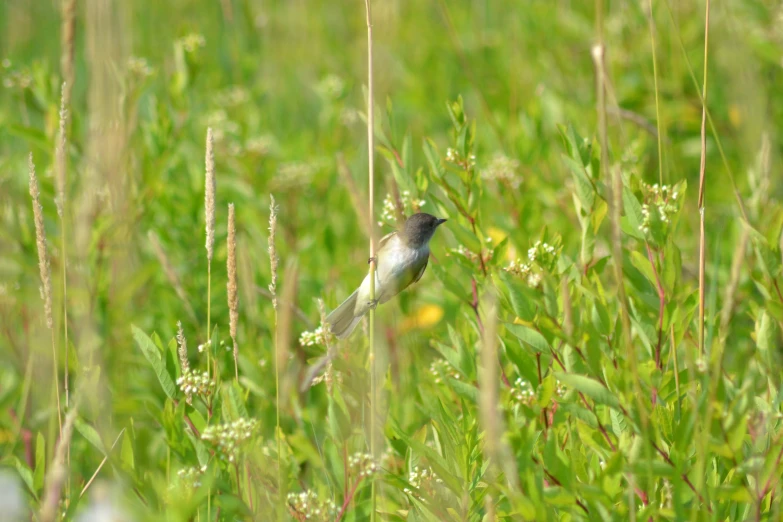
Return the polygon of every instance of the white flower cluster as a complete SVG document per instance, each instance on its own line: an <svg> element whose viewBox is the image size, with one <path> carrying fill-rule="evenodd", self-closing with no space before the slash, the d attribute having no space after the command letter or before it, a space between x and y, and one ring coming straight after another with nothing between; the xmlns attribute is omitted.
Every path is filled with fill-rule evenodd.
<svg viewBox="0 0 783 522"><path fill-rule="evenodd" d="M528 258L531 263L538 261L539 264L549 266L556 258L558 253L555 247L539 240L534 245L534 246L528 249Z"/></svg>
<svg viewBox="0 0 783 522"><path fill-rule="evenodd" d="M651 185L643 184L644 202L641 209L643 219L638 228L646 235L650 233L650 227L654 220L658 220L664 225L669 223L672 216L677 213L677 208L675 204L679 196L678 191L670 186L657 184ZM650 212L653 208L656 212Z"/></svg>
<svg viewBox="0 0 783 522"><path fill-rule="evenodd" d="M180 482L189 489L195 489L201 486L201 478L208 467L205 465L200 467L187 467L179 470L177 474Z"/></svg>
<svg viewBox="0 0 783 522"><path fill-rule="evenodd" d="M212 394L213 389L215 385L214 381L209 378L208 372L199 372L188 368L183 370L182 375L177 379L176 383L187 396L196 395L203 397L207 397Z"/></svg>
<svg viewBox="0 0 783 522"><path fill-rule="evenodd" d="M333 368L332 364L330 363L322 374L315 377L312 381L312 386L324 382L330 391L335 381L336 382L342 384L343 382L343 374Z"/></svg>
<svg viewBox="0 0 783 522"><path fill-rule="evenodd" d="M318 170L318 165L313 162L302 162L296 161L281 164L273 181L273 186L276 190L296 188L309 183Z"/></svg>
<svg viewBox="0 0 783 522"><path fill-rule="evenodd" d="M152 75L154 71L153 70L145 58L141 57L136 57L132 56L127 59L127 71L133 75L141 77L148 77Z"/></svg>
<svg viewBox="0 0 783 522"><path fill-rule="evenodd" d="M437 477L431 468L420 469L419 466L415 466L408 474L408 483L413 487L419 490L429 492L431 493L433 489L433 484L443 484L443 480ZM407 487L402 491L409 495L413 495L417 493Z"/></svg>
<svg viewBox="0 0 783 522"><path fill-rule="evenodd" d="M508 272L522 277L526 277L530 274L531 270L531 265L523 262L519 259L510 262L504 269L504 270Z"/></svg>
<svg viewBox="0 0 783 522"><path fill-rule="evenodd" d="M213 138L215 142L220 142L224 140L227 135L236 135L240 133L240 127L238 123L230 119L227 113L224 109L218 109L207 114L204 119L204 125L212 129L213 133Z"/></svg>
<svg viewBox="0 0 783 522"><path fill-rule="evenodd" d="M511 390L511 395L514 400L521 403L524 402L528 402L535 396L535 392L532 387L530 383L524 380L520 377L515 380L514 385Z"/></svg>
<svg viewBox="0 0 783 522"><path fill-rule="evenodd" d="M387 193L384 199L381 215L381 219L378 223L379 226L386 224L394 226L397 222L396 206L392 195ZM403 207L403 213L408 216L419 211L421 207L427 204L425 200L413 198L409 190L405 190L400 195L400 201Z"/></svg>
<svg viewBox="0 0 783 522"><path fill-rule="evenodd" d="M322 325L312 331L305 331L300 335L299 342L302 347L319 345L322 346L327 346L328 342L331 338L332 335L328 328L326 328Z"/></svg>
<svg viewBox="0 0 783 522"><path fill-rule="evenodd" d="M311 490L298 493L289 493L287 497L289 508L297 515L299 520L328 521L332 521L339 513L336 505L330 498L322 502L316 493Z"/></svg>
<svg viewBox="0 0 783 522"><path fill-rule="evenodd" d="M481 259L478 253L476 253L467 248L463 245L459 244L457 248L451 249L450 253L460 255L473 263L478 263L482 261L486 264L491 260L494 255L494 248L489 248L482 251ZM487 238L487 242L491 243L491 238Z"/></svg>
<svg viewBox="0 0 783 522"><path fill-rule="evenodd" d="M259 422L255 419L238 418L235 422L209 426L203 431L201 439L210 442L215 448L221 459L226 460L231 463L235 462L241 445L245 442L253 437Z"/></svg>
<svg viewBox="0 0 783 522"><path fill-rule="evenodd" d="M342 78L333 74L329 74L320 81L316 87L316 90L319 95L326 99L336 99L341 97L345 88L345 83Z"/></svg>
<svg viewBox="0 0 783 522"><path fill-rule="evenodd" d="M446 161L456 164L466 170L470 169L476 165L476 157L474 154L470 154L467 158L463 158L457 150L453 148L448 148L446 152Z"/></svg>
<svg viewBox="0 0 783 522"><path fill-rule="evenodd" d="M513 189L518 189L522 182L522 177L517 173L520 166L520 161L510 158L500 153L496 153L490 162L481 172L481 178L488 180L495 180Z"/></svg>
<svg viewBox="0 0 783 522"><path fill-rule="evenodd" d="M348 126L352 125L358 121L359 121L361 114L357 109L349 107L344 107L340 113L340 121L343 125Z"/></svg>
<svg viewBox="0 0 783 522"><path fill-rule="evenodd" d="M434 382L438 384L442 383L444 378L449 377L459 380L461 375L453 368L449 362L443 359L439 359L432 362L430 366L430 372L435 378Z"/></svg>
<svg viewBox="0 0 783 522"><path fill-rule="evenodd" d="M246 103L250 98L248 91L243 87L238 85L234 85L224 88L215 95L215 100L218 105L228 107L234 107Z"/></svg>
<svg viewBox="0 0 783 522"><path fill-rule="evenodd" d="M367 477L381 470L380 465L374 460L370 454L366 453L355 453L349 457L348 462L349 468L356 473L359 479Z"/></svg>
<svg viewBox="0 0 783 522"><path fill-rule="evenodd" d="M1 62L2 70L1 71L3 80L3 86L8 89L13 89L24 90L31 87L33 80L32 75L26 70L18 70L12 69L12 64L10 60L6 58Z"/></svg>
<svg viewBox="0 0 783 522"><path fill-rule="evenodd" d="M204 36L200 34L196 33L191 33L184 37L179 39L178 42L183 48L187 53L192 53L198 49L204 47L206 42Z"/></svg>
<svg viewBox="0 0 783 522"><path fill-rule="evenodd" d="M270 134L265 134L263 135L248 139L245 144L245 150L250 153L265 156L275 152L278 148L278 143L275 137Z"/></svg>
<svg viewBox="0 0 783 522"><path fill-rule="evenodd" d="M510 273L526 278L528 286L533 287L539 286L543 277L543 271L551 271L556 265L560 250L560 248L538 240L532 247L528 249L528 262L524 262L519 259L513 261L503 269Z"/></svg>

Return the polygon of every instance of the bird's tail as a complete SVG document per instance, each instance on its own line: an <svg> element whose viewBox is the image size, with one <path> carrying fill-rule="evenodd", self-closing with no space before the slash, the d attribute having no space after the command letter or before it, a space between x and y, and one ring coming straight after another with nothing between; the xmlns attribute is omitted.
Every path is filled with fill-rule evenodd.
<svg viewBox="0 0 783 522"><path fill-rule="evenodd" d="M341 339L345 338L350 335L365 313L357 309L357 301L359 290L357 289L341 304L327 316L326 321L330 326L330 330L332 334Z"/></svg>

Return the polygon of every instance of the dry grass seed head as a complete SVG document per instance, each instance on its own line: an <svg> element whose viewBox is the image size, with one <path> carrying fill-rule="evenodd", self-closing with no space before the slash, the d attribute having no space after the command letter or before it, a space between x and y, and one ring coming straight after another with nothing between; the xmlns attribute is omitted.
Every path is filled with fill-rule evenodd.
<svg viewBox="0 0 783 522"><path fill-rule="evenodd" d="M278 209L275 203L275 199L273 195L270 195L271 200L270 205L269 230L268 247L268 254L270 259L271 275L271 280L269 286L269 290L272 295L272 300L274 309L277 310L278 304L276 289L278 265L278 260L275 243L277 216Z"/></svg>
<svg viewBox="0 0 783 522"><path fill-rule="evenodd" d="M228 205L228 230L227 247L228 251L227 256L227 290L230 319L230 335L233 340L236 340L238 315L238 298L237 275L236 246L235 211L233 203Z"/></svg>
<svg viewBox="0 0 783 522"><path fill-rule="evenodd" d="M59 126L55 154L56 167L55 171L57 190L57 195L56 202L58 214L62 217L65 200L66 178L66 124L68 115L66 105L66 83L64 82L61 89L61 101L59 115Z"/></svg>
<svg viewBox="0 0 783 522"><path fill-rule="evenodd" d="M39 200L40 194L38 182L33 161L33 156L30 152L28 163L29 171L29 190L32 202L36 235L36 242L39 264L39 269L41 281L41 296L44 302L46 321L47 326L50 330L53 326L50 268L50 264L47 251L45 230L44 225L43 210Z"/></svg>
<svg viewBox="0 0 783 522"><path fill-rule="evenodd" d="M215 215L215 195L216 189L215 166L213 147L213 137L212 128L207 129L205 164L206 168L205 189L205 209L206 231L206 245L208 261L211 263L213 257L214 245Z"/></svg>

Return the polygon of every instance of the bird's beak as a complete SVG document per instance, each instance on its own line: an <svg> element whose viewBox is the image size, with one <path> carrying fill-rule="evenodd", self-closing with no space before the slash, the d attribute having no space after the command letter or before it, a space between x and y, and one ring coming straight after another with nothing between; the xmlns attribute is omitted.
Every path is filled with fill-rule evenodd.
<svg viewBox="0 0 783 522"><path fill-rule="evenodd" d="M442 219L438 219L437 222L437 226L439 226L447 221L448 220L444 218Z"/></svg>

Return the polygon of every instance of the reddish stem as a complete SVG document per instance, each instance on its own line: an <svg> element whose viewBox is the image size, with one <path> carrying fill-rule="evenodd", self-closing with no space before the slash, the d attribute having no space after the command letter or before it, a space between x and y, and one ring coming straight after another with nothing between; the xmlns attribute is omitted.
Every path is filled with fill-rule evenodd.
<svg viewBox="0 0 783 522"><path fill-rule="evenodd" d="M349 494L345 499L341 509L335 521L335 522L339 522L341 520L345 513L349 504L350 504L353 499L358 488L362 481L360 478L354 485Z"/></svg>
<svg viewBox="0 0 783 522"><path fill-rule="evenodd" d="M479 303L476 279L474 278L471 279L472 293L472 299L471 306L476 316L478 325L481 333L483 336L484 330L483 324L481 320L478 307Z"/></svg>
<svg viewBox="0 0 783 522"><path fill-rule="evenodd" d="M654 257L648 243L645 243L648 259L651 265L656 281L657 290L659 299L659 310L658 333L658 337L655 352L655 360L657 369L662 371L661 353L661 349L663 333L663 325L665 302L665 291L660 280L655 264Z"/></svg>

